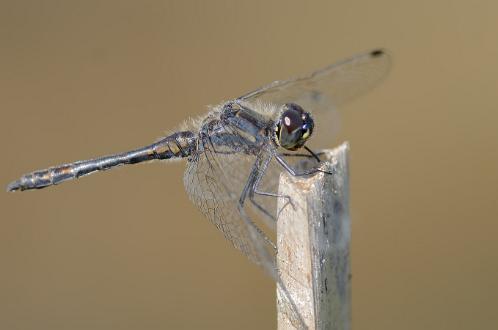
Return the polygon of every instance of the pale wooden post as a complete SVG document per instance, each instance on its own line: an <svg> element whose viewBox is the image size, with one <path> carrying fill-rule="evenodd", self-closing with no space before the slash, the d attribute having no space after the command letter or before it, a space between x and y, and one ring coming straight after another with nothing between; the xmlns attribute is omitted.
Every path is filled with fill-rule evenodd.
<svg viewBox="0 0 498 330"><path fill-rule="evenodd" d="M329 162L328 167L334 174L319 173L309 177L293 177L285 172L280 179L279 194L290 196L293 205L284 206L289 200L280 197L278 206L280 211L277 223L277 264L278 270L277 293L278 329L285 330L298 328L344 330L349 330L351 323L351 291L350 246L351 228L349 214L349 199L348 144L344 143L336 149L326 151L321 158Z"/></svg>

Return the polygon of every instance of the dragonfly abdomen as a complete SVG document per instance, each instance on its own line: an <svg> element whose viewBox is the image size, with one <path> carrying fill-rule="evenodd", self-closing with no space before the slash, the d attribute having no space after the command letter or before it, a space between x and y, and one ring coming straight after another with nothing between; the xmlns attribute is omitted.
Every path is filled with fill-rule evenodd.
<svg viewBox="0 0 498 330"><path fill-rule="evenodd" d="M39 189L54 185L99 171L107 170L118 166L156 160L189 157L197 145L197 138L193 132L185 131L175 133L152 144L135 150L118 154L106 156L94 159L75 162L56 166L45 169L32 172L25 175L8 185L7 191Z"/></svg>

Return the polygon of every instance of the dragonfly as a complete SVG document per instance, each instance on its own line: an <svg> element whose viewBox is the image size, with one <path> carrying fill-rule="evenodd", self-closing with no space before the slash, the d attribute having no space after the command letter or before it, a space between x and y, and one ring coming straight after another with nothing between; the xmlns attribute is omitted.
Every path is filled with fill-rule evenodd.
<svg viewBox="0 0 498 330"><path fill-rule="evenodd" d="M183 182L189 198L216 227L232 245L254 262L273 274L275 270L276 247L268 232L274 231L277 218L276 199L288 197L277 194L280 173L286 172L293 176L303 176L321 172L329 173L319 155L306 145L312 136L319 135L326 137L333 125L329 118L336 108L370 90L385 78L390 68L390 57L384 49L376 49L361 53L301 77L273 82L243 95L210 108L207 114L194 120L189 120L172 133L149 145L129 151L93 159L74 162L51 167L26 174L7 186L8 192L39 189L119 166L152 161L182 159L187 161ZM291 160L302 156L311 158L316 163L308 169L298 169Z"/></svg>

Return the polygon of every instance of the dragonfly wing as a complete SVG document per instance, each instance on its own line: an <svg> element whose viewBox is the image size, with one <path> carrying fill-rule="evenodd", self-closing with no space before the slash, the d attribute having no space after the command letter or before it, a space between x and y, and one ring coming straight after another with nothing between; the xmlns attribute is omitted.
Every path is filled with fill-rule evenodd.
<svg viewBox="0 0 498 330"><path fill-rule="evenodd" d="M281 81L276 81L237 98L246 101L259 101L280 104L293 102L298 104L308 111L316 112L330 110L347 102L368 91L382 81L389 71L390 65L390 56L383 50L378 49L356 55L350 58L324 68L302 77Z"/></svg>
<svg viewBox="0 0 498 330"><path fill-rule="evenodd" d="M265 269L270 275L274 275L275 268L274 264L275 250L272 245L258 225L251 220L247 215L241 214L238 207L239 199L249 177L253 166L256 161L256 157L237 152L233 153L226 153L206 149L189 159L184 177L185 188L191 200L199 209L224 235L227 240L251 260ZM245 204L250 204L248 199Z"/></svg>

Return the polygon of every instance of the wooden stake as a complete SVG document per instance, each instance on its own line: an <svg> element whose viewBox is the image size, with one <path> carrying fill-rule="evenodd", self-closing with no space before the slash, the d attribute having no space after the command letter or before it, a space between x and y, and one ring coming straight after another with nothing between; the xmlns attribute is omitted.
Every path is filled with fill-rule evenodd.
<svg viewBox="0 0 498 330"><path fill-rule="evenodd" d="M321 158L328 161L327 168L334 174L319 173L309 177L293 177L287 173L282 174L280 179L279 194L290 196L293 205L289 205L287 199L280 197L278 205L280 212L277 223L277 246L278 250L277 261L278 272L277 291L278 330L301 328L341 330L349 330L351 322L351 294L350 249L351 226L349 216L349 199L348 144L344 143L336 149L325 151Z"/></svg>

